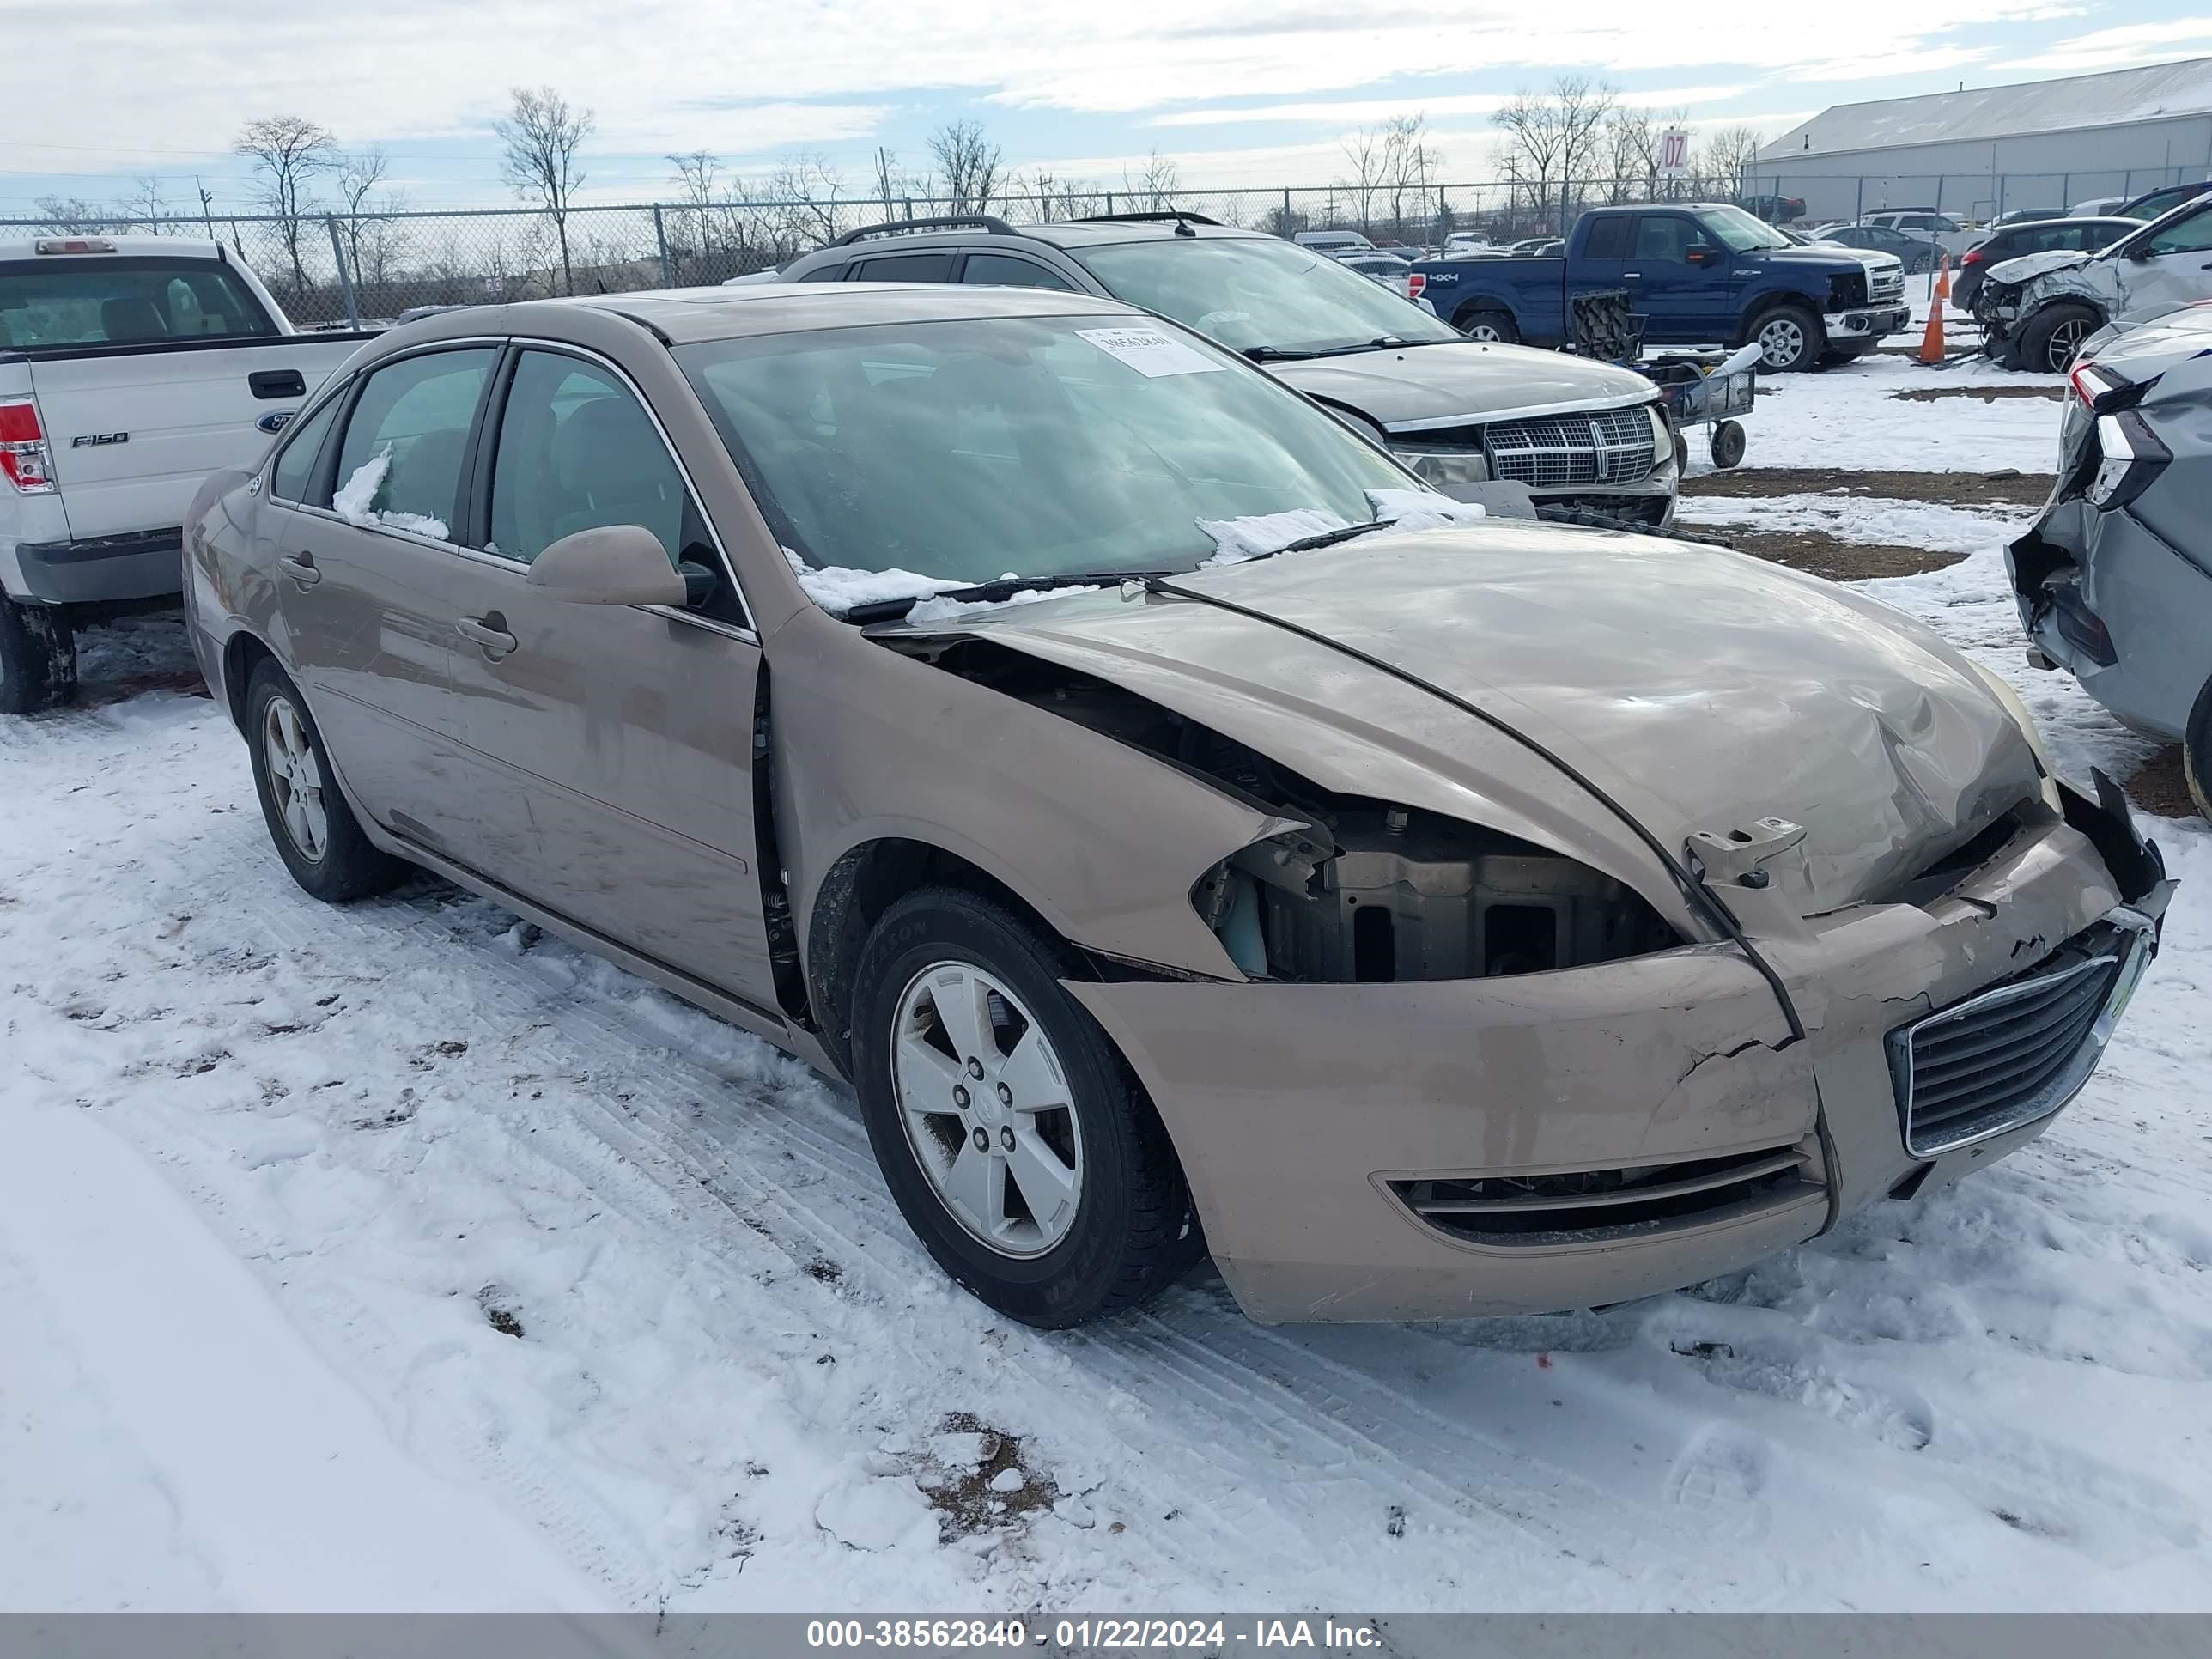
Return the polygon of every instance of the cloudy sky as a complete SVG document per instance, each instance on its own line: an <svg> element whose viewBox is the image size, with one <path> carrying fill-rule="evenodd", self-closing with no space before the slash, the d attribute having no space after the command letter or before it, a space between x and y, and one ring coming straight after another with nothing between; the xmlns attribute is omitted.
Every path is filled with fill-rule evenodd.
<svg viewBox="0 0 2212 1659"><path fill-rule="evenodd" d="M763 173L793 149L822 153L857 187L878 144L921 166L930 130L950 118L980 120L1013 163L1112 184L1154 149L1174 158L1188 186L1327 183L1343 173L1343 136L1399 112L1425 112L1453 179L1492 177L1491 112L1518 88L1540 88L1563 71L1602 76L1636 104L1688 110L1696 126L1748 123L1771 137L1830 104L2212 54L2212 19L2145 0L1856 0L1849 6L1774 5L1742 0L1587 0L1556 8L1516 0L1119 0L1107 6L990 0L386 0L365 8L267 0L0 0L0 100L12 117L0 160L0 217L25 213L47 192L111 202L148 173L180 208L196 204L196 176L225 208L246 206L245 170L228 146L246 119L283 112L322 121L346 144L384 143L398 186L418 208L495 205L507 199L490 125L514 84L550 84L596 112L586 198L631 203L668 195L668 152L708 148L738 173Z"/></svg>

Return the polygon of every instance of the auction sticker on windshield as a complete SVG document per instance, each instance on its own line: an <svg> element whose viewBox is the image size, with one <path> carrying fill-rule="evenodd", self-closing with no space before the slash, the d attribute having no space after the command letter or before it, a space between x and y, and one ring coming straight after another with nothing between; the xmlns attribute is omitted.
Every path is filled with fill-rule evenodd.
<svg viewBox="0 0 2212 1659"><path fill-rule="evenodd" d="M1153 378L1196 372L1218 372L1224 365L1154 328L1124 326L1077 331L1080 337L1144 374Z"/></svg>

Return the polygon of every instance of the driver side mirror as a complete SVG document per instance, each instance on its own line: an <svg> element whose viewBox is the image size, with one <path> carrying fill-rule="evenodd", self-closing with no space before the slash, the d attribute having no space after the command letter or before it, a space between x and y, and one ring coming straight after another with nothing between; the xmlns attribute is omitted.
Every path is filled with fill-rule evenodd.
<svg viewBox="0 0 2212 1659"><path fill-rule="evenodd" d="M592 605L665 605L682 607L687 601L687 584L656 536L641 526L624 524L585 529L560 538L544 549L527 569L526 584L550 598L569 603Z"/></svg>
<svg viewBox="0 0 2212 1659"><path fill-rule="evenodd" d="M1720 263L1720 255L1717 249L1699 245L1688 247L1685 253L1686 264L1694 267L1701 267L1715 265Z"/></svg>

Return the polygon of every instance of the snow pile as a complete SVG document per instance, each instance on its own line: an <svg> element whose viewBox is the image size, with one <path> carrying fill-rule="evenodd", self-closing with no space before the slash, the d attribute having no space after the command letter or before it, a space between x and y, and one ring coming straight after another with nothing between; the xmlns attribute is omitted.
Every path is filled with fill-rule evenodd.
<svg viewBox="0 0 2212 1659"><path fill-rule="evenodd" d="M1269 556L1297 541L1350 527L1350 522L1325 509L1303 508L1222 520L1198 520L1200 529L1216 543L1216 552L1204 562L1204 568L1218 568ZM1437 492L1413 488L1366 492L1376 520L1387 520L1395 531L1416 531L1477 523L1486 516L1480 504L1463 503Z"/></svg>
<svg viewBox="0 0 2212 1659"><path fill-rule="evenodd" d="M787 547L783 551L803 590L828 612L841 616L856 606L907 599L921 599L971 584L932 577L896 568L882 570L867 570L848 567L814 567Z"/></svg>
<svg viewBox="0 0 2212 1659"><path fill-rule="evenodd" d="M392 528L441 541L448 538L449 526L436 517L374 508L374 503L388 475L393 455L389 443L356 469L334 495L331 506L340 517L358 526Z"/></svg>
<svg viewBox="0 0 2212 1659"><path fill-rule="evenodd" d="M1060 587L1022 589L1002 599L965 601L940 597L921 599L907 614L907 622L927 623L950 621L969 614L1103 591L1103 585L1087 584Z"/></svg>

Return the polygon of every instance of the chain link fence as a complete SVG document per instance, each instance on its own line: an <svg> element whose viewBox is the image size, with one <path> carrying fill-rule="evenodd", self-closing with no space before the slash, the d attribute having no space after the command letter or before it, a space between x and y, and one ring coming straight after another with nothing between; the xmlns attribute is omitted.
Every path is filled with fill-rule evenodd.
<svg viewBox="0 0 2212 1659"><path fill-rule="evenodd" d="M1760 166L1747 175L1746 197L1802 203L1802 218L1807 224L1854 220L1884 210L1932 211L1980 225L2014 212L2061 217L2076 205L2102 200L2112 205L2163 186L2199 181L2208 175L2204 166L2100 169L2039 173L1907 173L1834 176Z"/></svg>
<svg viewBox="0 0 2212 1659"><path fill-rule="evenodd" d="M2091 196L2130 194L2185 179L2187 170L2169 168L2066 174L1816 178L1760 168L1738 184L1724 178L1647 179L1170 190L1063 187L1048 194L994 195L986 206L943 197L854 198L791 194L778 199L577 207L560 215L527 208L279 217L231 215L167 219L0 220L0 234L166 234L218 240L259 275L301 328L380 325L416 307L505 302L549 296L712 284L775 267L850 230L875 222L988 211L1017 224L1176 209L1281 236L1322 229L1357 229L1378 244L1434 249L1455 233L1475 233L1498 245L1558 234L1583 207L1656 200L1741 200L1765 216L1821 222L1899 207L1932 210L1980 222L2015 208L2064 209Z"/></svg>

